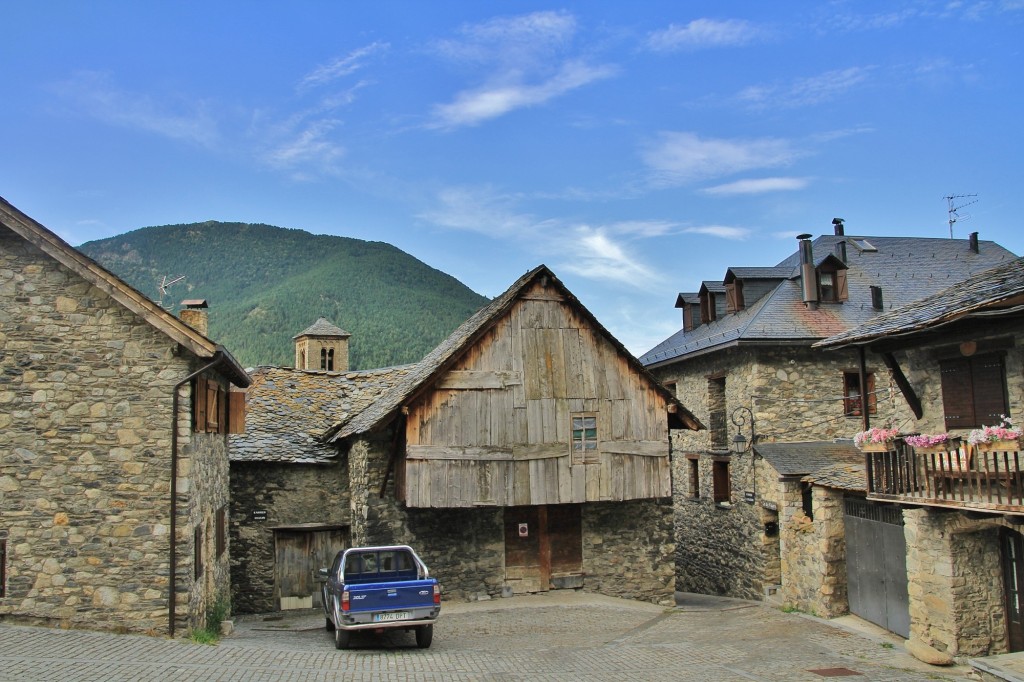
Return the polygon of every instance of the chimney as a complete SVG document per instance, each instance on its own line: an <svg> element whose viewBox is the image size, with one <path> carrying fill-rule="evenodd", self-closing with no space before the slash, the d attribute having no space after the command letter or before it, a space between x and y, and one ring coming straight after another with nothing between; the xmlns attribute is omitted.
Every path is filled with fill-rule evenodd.
<svg viewBox="0 0 1024 682"><path fill-rule="evenodd" d="M185 323L204 336L208 336L208 302L204 299L188 299L181 302L182 308L179 314L180 319Z"/></svg>
<svg viewBox="0 0 1024 682"><path fill-rule="evenodd" d="M813 259L812 244L810 240L811 234L802 234L797 236L799 242L800 272L803 300L808 309L814 310L818 309L818 300L817 279Z"/></svg>
<svg viewBox="0 0 1024 682"><path fill-rule="evenodd" d="M844 223L844 219L840 218L833 218L832 222L836 236L845 236Z"/></svg>
<svg viewBox="0 0 1024 682"><path fill-rule="evenodd" d="M978 232L972 232L969 236L969 247L971 251L975 253L979 253L979 247Z"/></svg>
<svg viewBox="0 0 1024 682"><path fill-rule="evenodd" d="M872 308L876 310L883 310L884 306L882 290L881 286L870 286Z"/></svg>
<svg viewBox="0 0 1024 682"><path fill-rule="evenodd" d="M841 260L844 264L847 263L847 244L845 239L838 242L835 249L837 257Z"/></svg>

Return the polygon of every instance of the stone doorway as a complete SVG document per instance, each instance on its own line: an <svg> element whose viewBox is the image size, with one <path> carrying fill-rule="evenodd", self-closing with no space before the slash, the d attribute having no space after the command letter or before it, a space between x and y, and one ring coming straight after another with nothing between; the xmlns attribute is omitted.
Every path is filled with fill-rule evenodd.
<svg viewBox="0 0 1024 682"><path fill-rule="evenodd" d="M1008 639L1008 647L1011 652L1024 651L1024 537L1018 532L1004 528L1001 533L1004 593L1006 606Z"/></svg>
<svg viewBox="0 0 1024 682"><path fill-rule="evenodd" d="M551 589L583 587L581 509L579 505L555 505L551 506L530 506L505 508L504 515L505 560L505 580L515 594L547 591Z"/></svg>

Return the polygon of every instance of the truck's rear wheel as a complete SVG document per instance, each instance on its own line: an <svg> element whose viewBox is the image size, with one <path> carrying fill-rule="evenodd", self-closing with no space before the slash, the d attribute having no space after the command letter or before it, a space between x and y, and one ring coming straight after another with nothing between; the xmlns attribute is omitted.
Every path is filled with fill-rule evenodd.
<svg viewBox="0 0 1024 682"><path fill-rule="evenodd" d="M334 632L336 649L346 649L349 647L350 639L350 632L341 628L336 628Z"/></svg>
<svg viewBox="0 0 1024 682"><path fill-rule="evenodd" d="M433 630L433 624L429 625L424 625L416 628L416 643L418 648L429 648L432 642Z"/></svg>

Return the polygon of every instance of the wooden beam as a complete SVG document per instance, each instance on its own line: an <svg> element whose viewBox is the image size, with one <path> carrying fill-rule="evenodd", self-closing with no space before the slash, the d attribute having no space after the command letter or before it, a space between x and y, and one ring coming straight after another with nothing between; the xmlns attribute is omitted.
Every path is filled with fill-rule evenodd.
<svg viewBox="0 0 1024 682"><path fill-rule="evenodd" d="M465 460L488 461L510 461L514 458L512 448L493 446L452 446L430 445L416 445L410 444L406 447L408 460Z"/></svg>
<svg viewBox="0 0 1024 682"><path fill-rule="evenodd" d="M894 356L891 352L881 353L884 362L893 375L894 380L904 396L909 406L917 419L921 419L923 415L923 408L920 399L906 377Z"/></svg>
<svg viewBox="0 0 1024 682"><path fill-rule="evenodd" d="M515 385L522 385L523 379L521 372L452 370L440 379L437 385L437 389L452 390L499 390Z"/></svg>
<svg viewBox="0 0 1024 682"><path fill-rule="evenodd" d="M615 441L603 442L599 445L601 453L607 453L619 455L631 455L651 457L668 457L669 453L669 444L667 440L665 441Z"/></svg>

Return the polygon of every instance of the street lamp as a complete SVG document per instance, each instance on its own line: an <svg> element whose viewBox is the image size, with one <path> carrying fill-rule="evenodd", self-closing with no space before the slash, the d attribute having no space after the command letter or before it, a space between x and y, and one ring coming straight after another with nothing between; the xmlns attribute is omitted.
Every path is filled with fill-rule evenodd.
<svg viewBox="0 0 1024 682"><path fill-rule="evenodd" d="M754 416L752 410L744 405L735 409L731 415L731 421L737 428L737 432L731 443L731 449L734 454L738 456L744 454L753 444L756 440L756 436L754 426ZM749 423L750 426L751 436L749 444L742 432L742 427Z"/></svg>

